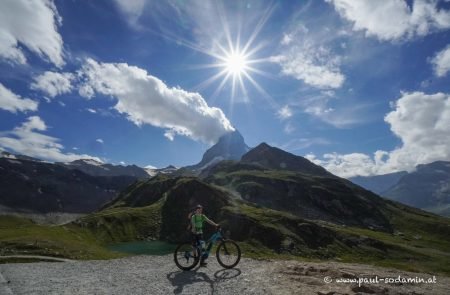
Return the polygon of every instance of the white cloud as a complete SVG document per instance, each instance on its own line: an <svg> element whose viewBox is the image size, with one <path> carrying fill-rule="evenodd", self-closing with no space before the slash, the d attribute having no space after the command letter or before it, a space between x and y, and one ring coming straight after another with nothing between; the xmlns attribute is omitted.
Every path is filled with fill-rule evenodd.
<svg viewBox="0 0 450 295"><path fill-rule="evenodd" d="M347 128L357 124L361 124L370 120L370 116L367 110L371 105L358 103L349 101L342 104L335 108L330 106L332 98L327 91L325 94L323 91L319 94L310 96L306 95L301 98L296 105L300 106L303 112L321 121L338 128Z"/></svg>
<svg viewBox="0 0 450 295"><path fill-rule="evenodd" d="M291 122L288 122L284 127L284 129L283 129L286 134L290 134L294 132L296 129Z"/></svg>
<svg viewBox="0 0 450 295"><path fill-rule="evenodd" d="M84 159L88 158L102 161L98 158L83 154L63 153L64 146L59 143L59 139L54 137L48 136L37 131L46 131L47 127L44 121L39 116L32 116L20 126L15 128L11 131L0 132L0 147L21 154L46 160L53 161L67 162L79 159Z"/></svg>
<svg viewBox="0 0 450 295"><path fill-rule="evenodd" d="M19 43L38 55L42 58L47 59L58 67L64 66L63 53L63 41L56 28L61 24L61 18L58 14L56 7L52 0L33 0L29 1L23 0L4 0L0 2L0 57L16 63L22 64L26 64L26 58L22 49L20 48Z"/></svg>
<svg viewBox="0 0 450 295"><path fill-rule="evenodd" d="M119 164L125 166L127 164L123 161L120 161Z"/></svg>
<svg viewBox="0 0 450 295"><path fill-rule="evenodd" d="M410 171L420 164L424 164L439 160L450 160L450 134L449 130L450 122L450 94L438 93L429 95L422 92L414 92L412 93L404 93L393 105L394 109L385 116L385 121L390 124L392 132L403 142L401 146L389 152L378 150L371 156L359 153L355 153L343 155L339 154L325 154L321 160L313 155L308 156L316 163L323 166L331 172L344 177L359 175L366 175L383 174L402 170Z"/></svg>
<svg viewBox="0 0 450 295"><path fill-rule="evenodd" d="M323 89L334 89L339 88L343 85L345 78L340 69L341 57L335 54L328 48L308 35L308 31L304 26L300 25L295 28L290 32L284 35L282 42L281 52L279 55L270 57L270 61L280 65L282 74L292 77L316 88Z"/></svg>
<svg viewBox="0 0 450 295"><path fill-rule="evenodd" d="M277 114L280 119L286 119L292 117L293 113L291 109L287 104L280 109L278 110Z"/></svg>
<svg viewBox="0 0 450 295"><path fill-rule="evenodd" d="M31 85L31 89L36 90L40 90L48 95L53 98L58 95L71 92L72 90L72 82L75 77L72 73L60 73L56 72L46 71L45 73L34 78L34 82Z"/></svg>
<svg viewBox="0 0 450 295"><path fill-rule="evenodd" d="M434 58L431 61L436 76L441 77L445 76L450 70L450 45L444 49L436 54Z"/></svg>
<svg viewBox="0 0 450 295"><path fill-rule="evenodd" d="M309 154L304 156L314 163L322 166L332 173L342 177L351 177L357 175L370 175L379 174L378 168L375 164L374 160L368 155L361 153L342 154L332 153L323 155L322 159L318 159L314 154Z"/></svg>
<svg viewBox="0 0 450 295"><path fill-rule="evenodd" d="M91 108L87 108L86 110L91 113L95 113L94 114L98 112L96 110Z"/></svg>
<svg viewBox="0 0 450 295"><path fill-rule="evenodd" d="M131 26L137 28L139 27L138 22L138 21L142 14L144 10L146 2L146 0L114 0L114 3L115 1L117 7L126 19Z"/></svg>
<svg viewBox="0 0 450 295"><path fill-rule="evenodd" d="M93 88L91 86L87 84L82 84L84 85L79 86L78 91L80 96L90 99L95 95Z"/></svg>
<svg viewBox="0 0 450 295"><path fill-rule="evenodd" d="M96 142L103 144L104 144L104 143L103 139L99 138L95 140L97 141Z"/></svg>
<svg viewBox="0 0 450 295"><path fill-rule="evenodd" d="M280 146L283 150L292 151L296 151L305 149L312 146L319 145L329 145L330 143L331 142L326 139L322 138L295 138L285 143Z"/></svg>
<svg viewBox="0 0 450 295"><path fill-rule="evenodd" d="M222 134L235 130L220 109L215 107L209 107L201 95L197 93L188 92L179 88L170 88L159 79L150 75L143 69L123 63L99 63L89 58L79 72L83 84L81 87L89 88L99 94L112 96L117 98L117 103L114 107L119 113L126 114L128 119L138 125L147 124L167 129L165 136L172 140L176 134L187 136L195 140L211 143L215 143Z"/></svg>
<svg viewBox="0 0 450 295"><path fill-rule="evenodd" d="M3 85L4 84L0 83L0 109L1 109L15 113L18 111L21 112L32 111L36 111L38 108L38 102L27 98L23 98L20 96L14 93Z"/></svg>
<svg viewBox="0 0 450 295"><path fill-rule="evenodd" d="M416 0L411 2L411 7L405 0L325 0L333 4L340 16L352 22L354 31L365 31L366 36L374 36L381 40L396 40L412 38L416 36L424 36L434 31L450 28L450 12L443 9L438 9L437 5L438 1L430 0Z"/></svg>

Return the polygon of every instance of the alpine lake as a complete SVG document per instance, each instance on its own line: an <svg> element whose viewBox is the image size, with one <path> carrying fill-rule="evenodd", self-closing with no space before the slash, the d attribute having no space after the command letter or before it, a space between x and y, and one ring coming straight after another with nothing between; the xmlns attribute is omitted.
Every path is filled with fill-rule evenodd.
<svg viewBox="0 0 450 295"><path fill-rule="evenodd" d="M168 243L167 242L155 240L156 241L138 241L119 243L106 246L108 249L113 251L131 254L140 255L165 255L173 253L177 245Z"/></svg>

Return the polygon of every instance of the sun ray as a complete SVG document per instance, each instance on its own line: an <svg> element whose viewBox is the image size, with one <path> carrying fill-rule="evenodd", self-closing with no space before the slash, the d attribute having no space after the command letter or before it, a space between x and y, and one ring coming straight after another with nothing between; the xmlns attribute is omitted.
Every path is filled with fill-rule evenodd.
<svg viewBox="0 0 450 295"><path fill-rule="evenodd" d="M266 10L263 16L258 23L248 40L243 48L243 50L245 53L254 41L261 30L267 21L269 19L275 8L275 5L270 5Z"/></svg>
<svg viewBox="0 0 450 295"><path fill-rule="evenodd" d="M209 86L221 77L227 74L226 70L223 70L218 73L204 81L193 87L198 91L200 91L208 87Z"/></svg>
<svg viewBox="0 0 450 295"><path fill-rule="evenodd" d="M218 95L222 90L227 82L230 76L229 72L228 74L227 72L225 76L222 80L220 84L215 90L211 96L211 102L214 102Z"/></svg>
<svg viewBox="0 0 450 295"><path fill-rule="evenodd" d="M261 93L264 98L268 101L272 108L279 109L278 105L268 93L251 77L248 73L244 72L243 73L250 82L255 88L259 92Z"/></svg>

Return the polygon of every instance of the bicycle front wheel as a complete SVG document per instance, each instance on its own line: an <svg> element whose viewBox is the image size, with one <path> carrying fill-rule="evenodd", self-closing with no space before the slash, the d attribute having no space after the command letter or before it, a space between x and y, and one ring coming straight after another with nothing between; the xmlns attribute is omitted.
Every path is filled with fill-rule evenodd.
<svg viewBox="0 0 450 295"><path fill-rule="evenodd" d="M232 268L236 266L239 262L241 257L241 251L237 243L231 240L224 240L218 245L216 253L216 257L220 265L225 268Z"/></svg>
<svg viewBox="0 0 450 295"><path fill-rule="evenodd" d="M174 261L177 266L178 267L182 270L190 270L192 269L198 264L200 257L199 253L197 248L193 247L191 243L186 243L178 245L174 253Z"/></svg>

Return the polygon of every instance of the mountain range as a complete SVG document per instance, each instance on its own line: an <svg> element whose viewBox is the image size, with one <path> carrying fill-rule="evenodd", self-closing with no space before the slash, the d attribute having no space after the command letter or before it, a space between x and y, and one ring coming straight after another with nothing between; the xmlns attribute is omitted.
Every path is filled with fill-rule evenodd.
<svg viewBox="0 0 450 295"><path fill-rule="evenodd" d="M0 229L0 247L19 254L25 244L37 254L48 253L49 249L65 257L98 257L88 249L102 249L110 243L155 239L176 243L189 238L186 229L188 214L196 204L202 204L208 217L222 225L233 239L239 241L247 255L267 257L288 248L289 254L313 258L337 258L344 260L407 267L416 267L450 273L450 259L444 255L450 248L450 220L386 199L347 180L334 175L304 158L263 143L245 152L246 146L240 134L227 135L237 140L239 148L233 149L225 139L213 146L191 174L185 175L187 167L157 174L153 177L121 176L97 176L86 174L104 170L102 163L86 161L78 162L79 166L92 165L98 168L82 171L71 166L7 157L0 158L0 205L43 212L58 210L89 213L60 228L63 237L46 234L46 229L38 228L44 240L36 242L36 234L26 238L27 232L19 231L13 239L11 232L5 237ZM433 178L433 173L445 174L447 165L443 163L430 170L428 166L417 169ZM73 248L74 243L63 240L70 232L70 241L85 237L83 249ZM211 234L213 229L206 227L205 235ZM214 161L217 156L227 160Z"/></svg>
<svg viewBox="0 0 450 295"><path fill-rule="evenodd" d="M69 175L65 168L83 176L77 177L78 187L65 197L81 200L80 191L89 191L89 205L84 206L82 201L78 206L61 205L61 192L53 194L53 200L46 191L42 193L40 181L30 187L29 182L37 181L41 175L15 178L15 184L28 192L21 195L29 196L29 200L35 200L36 193L45 195L39 199L42 204L36 207L36 201L28 204L24 202L19 210L26 208L40 212L44 211L59 210L89 212L93 211L105 201L113 199L119 192L111 193L117 189L124 189L123 185L116 186L112 189L105 187L110 193L106 194L99 188L104 186L91 184L97 181L104 184L106 179L114 177L121 179L118 183L126 185L136 180L144 180L162 174L177 176L197 176L211 183L224 183L217 175L231 177L231 171L263 171L269 169L284 174L291 172L318 176L328 179L339 179L321 167L302 157L295 156L275 147L263 143L252 149L248 147L242 135L237 130L221 136L218 142L206 151L199 163L179 169L173 165L163 168L142 168L135 165L114 165L90 159L82 159L66 163L48 163L32 157L1 152L2 166L9 165L10 172L18 175L27 173L15 171L18 166L10 163L22 163L24 167L32 166L52 167L56 185L61 191L64 186L71 187L73 179L59 174ZM405 171L369 177L352 177L350 181L378 195L445 216L450 216L449 162L442 161L418 166L416 170L409 173ZM245 199L263 203L267 206L290 211L301 210L287 202L273 196L281 196L286 189L273 186L269 188L266 184L255 185L262 179L247 181L235 178L228 186L233 186L233 193L237 193ZM307 208L301 212L311 218L325 215L316 209ZM6 201L0 194L0 205L14 207L17 202ZM301 190L303 184L298 184L289 194L294 194ZM5 185L2 191L10 195L11 186ZM0 182L5 181L6 176L2 175ZM44 208L46 202L53 205ZM78 197L69 197L76 193ZM22 197L22 202L27 198Z"/></svg>
<svg viewBox="0 0 450 295"><path fill-rule="evenodd" d="M414 171L408 173L404 171L400 172L377 176L361 177L350 178L351 181L379 195L408 205L442 215L450 217L450 162L442 161L438 161L428 164L418 165Z"/></svg>
<svg viewBox="0 0 450 295"><path fill-rule="evenodd" d="M107 202L115 198L119 192L138 179L136 177L124 175L120 176L93 176L76 169L70 169L62 165L43 162L21 157L1 157L0 162L0 205L8 208L8 211L41 213L56 212L85 213L94 211Z"/></svg>

